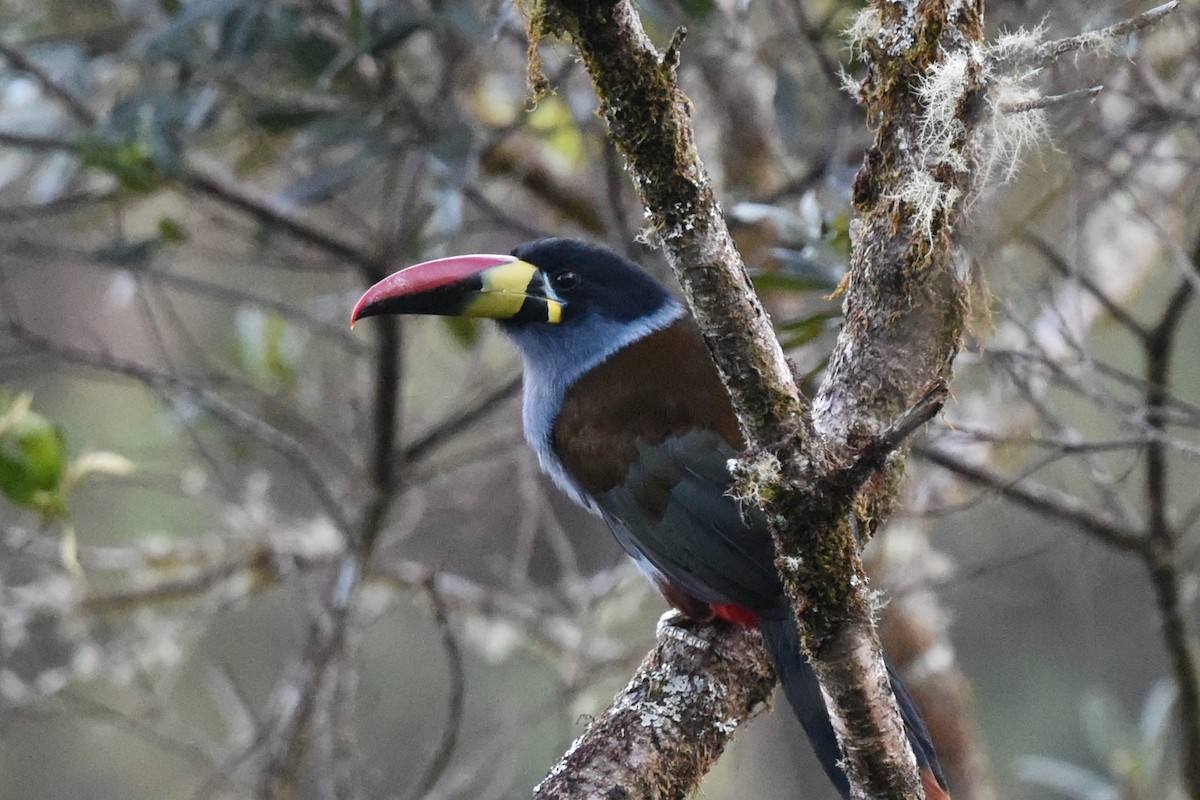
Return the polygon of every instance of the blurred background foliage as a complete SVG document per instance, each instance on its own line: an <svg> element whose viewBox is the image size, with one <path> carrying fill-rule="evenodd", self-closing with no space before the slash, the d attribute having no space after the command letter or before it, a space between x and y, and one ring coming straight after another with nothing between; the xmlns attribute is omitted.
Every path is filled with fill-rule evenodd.
<svg viewBox="0 0 1200 800"><path fill-rule="evenodd" d="M507 0L4 0L0 23L0 796L72 798L346 797L479 798L525 796L646 652L663 605L626 564L606 531L543 483L519 433L518 361L488 325L420 319L345 327L354 299L374 280L408 263L458 252L504 252L532 237L566 235L600 240L666 275L655 252L638 239L641 211L597 116L588 78L565 44L540 49L553 93L530 107L523 18ZM1184 623L1196 624L1200 315L1183 285L1197 281L1200 4L1187 0L1161 25L1108 49L1044 64L1035 81L1046 95L1103 84L1099 98L1049 106L1053 136L1013 179L973 199L963 248L973 284L973 327L949 409L924 446L994 471L993 484L966 483L918 458L909 469L908 508L873 547L875 574L891 595L885 635L936 719L943 692L959 697L944 744L957 798L1181 798L1172 669L1148 572L1062 515L1033 514L1001 490L1034 482L1137 533L1169 529ZM849 189L871 129L841 83L857 66L842 37L859 6L834 0L642 0L639 8L656 43L687 25L681 70L704 158L784 343L812 387L839 326L838 286L850 247ZM831 797L788 714L768 714L748 725L704 785L707 798ZM989 2L990 33L1043 27L1047 39L1098 28L1145 9L1132 3ZM1180 294L1167 398L1148 398L1149 331ZM1153 450L1169 467L1162 492L1145 487Z"/></svg>

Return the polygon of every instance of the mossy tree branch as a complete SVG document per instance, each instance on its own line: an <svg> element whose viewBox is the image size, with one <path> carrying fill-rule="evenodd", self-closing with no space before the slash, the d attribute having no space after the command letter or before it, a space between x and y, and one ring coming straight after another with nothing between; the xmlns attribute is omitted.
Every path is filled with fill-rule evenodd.
<svg viewBox="0 0 1200 800"><path fill-rule="evenodd" d="M855 185L858 221L846 297L846 323L822 388L811 405L806 407L725 226L715 194L697 154L691 124L691 105L674 80L682 37L679 32L662 54L651 44L628 0L544 0L528 11L532 41L548 35L569 39L578 49L594 83L612 139L625 158L650 220L651 233L662 243L729 390L750 451L738 472L747 499L759 503L772 522L781 570L848 759L846 766L855 797L921 797L915 763L889 689L874 626L873 603L859 557L859 546L891 510L898 481L893 459L881 459L878 469L861 469L862 457L879 458L881 433L948 376L963 324L963 289L957 276L950 232L959 199L969 192L971 174L966 144L984 80L968 70L953 114L958 136L935 155L919 147L925 118L918 88L927 72L951 53L964 53L982 37L982 2L950 3L874 3L858 40L870 69L860 95L877 127L876 141ZM683 791L635 796L683 796Z"/></svg>

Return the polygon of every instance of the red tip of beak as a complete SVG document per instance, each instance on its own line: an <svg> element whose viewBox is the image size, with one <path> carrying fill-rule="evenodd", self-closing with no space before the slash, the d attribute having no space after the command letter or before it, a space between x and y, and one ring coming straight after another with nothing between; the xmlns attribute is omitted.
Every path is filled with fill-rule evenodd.
<svg viewBox="0 0 1200 800"><path fill-rule="evenodd" d="M401 296L417 294L443 286L451 285L489 268L517 261L515 257L507 255L473 254L437 259L408 267L392 274L372 286L357 302L352 312L350 324L351 329L370 307L381 301Z"/></svg>

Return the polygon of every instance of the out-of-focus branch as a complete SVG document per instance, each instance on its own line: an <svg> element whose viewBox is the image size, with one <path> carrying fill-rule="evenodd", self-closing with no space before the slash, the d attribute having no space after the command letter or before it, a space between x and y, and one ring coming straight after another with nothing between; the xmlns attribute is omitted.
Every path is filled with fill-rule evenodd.
<svg viewBox="0 0 1200 800"><path fill-rule="evenodd" d="M272 719L263 743L265 752L255 796L264 800L291 800L302 774L302 760L312 735L311 723L319 709L318 700L321 693L330 689L329 680L339 668L353 669L346 657L353 608L351 601L361 576L358 561L352 557L342 557L328 580L320 608L314 610L304 642L273 695Z"/></svg>
<svg viewBox="0 0 1200 800"><path fill-rule="evenodd" d="M213 542L180 541L167 550L142 551L137 548L81 548L77 557L85 571L103 571L154 576L162 571L163 579L133 586L86 594L79 598L80 607L91 612L120 613L158 604L183 602L219 589L225 582L256 594L277 586L287 570L298 570L305 574L329 569L342 557L336 549L315 553L273 548L261 541L221 540ZM584 628L549 604L537 602L416 561L379 560L365 571L364 579L393 590L413 592L428 586L448 608L465 615L507 623L544 649L571 655L595 668L606 668L629 661L629 650L616 641ZM60 558L59 541L44 537L20 537L16 531L5 530L6 539L19 543L21 551L54 563ZM601 580L575 587L591 604L612 593L612 581ZM185 570L186 577L173 577L176 570Z"/></svg>
<svg viewBox="0 0 1200 800"><path fill-rule="evenodd" d="M443 734L423 775L414 785L409 796L415 800L424 796L437 782L450 764L458 741L463 715L465 692L465 679L462 652L456 636L451 628L445 604L432 579L425 584L426 593L430 601L434 620L441 636L443 649L449 673L449 692Z"/></svg>
<svg viewBox="0 0 1200 800"><path fill-rule="evenodd" d="M9 205L0 209L0 222L15 222L31 219L48 219L61 214L67 214L106 203L116 196L112 190L103 192L82 192L67 194L48 202L30 205Z"/></svg>
<svg viewBox="0 0 1200 800"><path fill-rule="evenodd" d="M698 56L701 71L712 92L714 113L724 116L721 159L727 190L734 194L764 195L776 192L786 176L784 150L772 100L775 75L762 63L743 17L745 12L739 7L718 5L714 13L721 16L721 35L709 38Z"/></svg>
<svg viewBox="0 0 1200 800"><path fill-rule="evenodd" d="M521 387L521 377L518 375L506 381L423 433L408 443L401 455L405 462L411 463L420 461L441 445L451 440L463 429L472 425L518 394Z"/></svg>
<svg viewBox="0 0 1200 800"><path fill-rule="evenodd" d="M530 192L553 208L567 219L593 234L601 233L606 228L604 216L596 206L594 194L585 187L562 176L541 151L539 144L529 136L515 134L492 142L481 155L481 166L485 171L494 175L510 175Z"/></svg>
<svg viewBox="0 0 1200 800"><path fill-rule="evenodd" d="M296 216L269 197L255 191L231 178L222 176L216 170L193 163L172 176L182 186L249 215L264 224L270 225L284 231L297 240L317 248L360 269L367 280L373 281L383 277L387 260L375 256L312 225ZM33 135L0 131L0 144L30 149L74 153L77 148L73 140L59 136Z"/></svg>
<svg viewBox="0 0 1200 800"><path fill-rule="evenodd" d="M6 145L10 147L39 151L68 151L73 149L68 141L59 136L40 134L30 134L12 131L0 131L0 144Z"/></svg>
<svg viewBox="0 0 1200 800"><path fill-rule="evenodd" d="M1154 25L1171 13L1178 5L1178 0L1172 0L1143 13L1098 30L1045 43L1027 54L1021 59L1024 63L1051 62L1069 53L1090 49L1109 47L1114 40L1121 36L1130 34Z"/></svg>
<svg viewBox="0 0 1200 800"><path fill-rule="evenodd" d="M386 259L367 252L352 243L344 241L304 221L271 199L230 178L219 175L215 169L193 165L181 171L177 178L184 187L196 191L229 207L237 209L268 225L279 228L300 242L313 246L358 268L367 281L373 282L382 278L386 269Z"/></svg>
<svg viewBox="0 0 1200 800"><path fill-rule="evenodd" d="M843 67L829 51L829 45L838 38L838 32L833 30L833 22L840 8L836 6L831 7L824 19L815 21L811 18L803 0L791 0L786 4L796 18L799 31L803 38L810 46L825 79L831 88L838 89L842 86Z"/></svg>
<svg viewBox="0 0 1200 800"><path fill-rule="evenodd" d="M1075 281L1119 323L1142 340L1146 335L1146 328L1130 314L1120 302L1083 271L1072 269L1066 260L1051 243L1044 238L1030 231L1026 235L1027 240L1038 250L1055 272L1061 276Z"/></svg>
<svg viewBox="0 0 1200 800"><path fill-rule="evenodd" d="M374 565L368 575L371 580L410 589L428 584L450 608L487 618L503 620L515 626L526 636L543 646L562 653L573 653L593 667L604 668L628 661L631 655L627 648L608 638L583 628L575 621L554 611L549 607L509 593L488 588L468 578L412 561L392 562ZM611 592L612 586L604 582L592 589L585 586L590 597L597 599Z"/></svg>
<svg viewBox="0 0 1200 800"><path fill-rule="evenodd" d="M364 562L368 560L383 529L386 513L396 487L397 471L401 466L396 459L400 426L401 350L401 323L398 319L389 317L376 326L376 346L372 379L373 394L371 409L372 422L369 433L368 452L368 471L371 488L371 493L363 512L357 546L360 550L359 556Z"/></svg>
<svg viewBox="0 0 1200 800"><path fill-rule="evenodd" d="M1200 798L1200 670L1180 588L1181 574L1178 541L1184 527L1169 514L1169 452L1186 444L1171 440L1169 427L1182 421L1170 412L1177 403L1171 393L1171 372L1182 318L1196 295L1195 273L1200 272L1200 244L1188 259L1192 274L1182 276L1153 324L1142 324L1104 288L1086 276L1077 274L1043 241L1034 241L1058 273L1076 282L1140 344L1146 358L1143 378L1127 382L1142 392L1141 406L1121 410L1127 425L1145 429L1142 437L1100 444L1102 449L1137 447L1145 451L1144 521L1121 523L1095 512L1079 499L1057 489L1023 479L1006 476L979 464L970 463L942 448L930 446L918 447L917 454L970 482L984 486L1020 506L1083 531L1109 547L1136 556L1148 572L1161 619L1163 640L1178 692L1178 714L1182 743L1180 750L1184 788L1190 798ZM1097 449L1096 442L1072 447L1070 442L1036 442L1064 453L1091 453ZM1044 360L1055 378L1076 391L1084 392L1050 358Z"/></svg>
<svg viewBox="0 0 1200 800"><path fill-rule="evenodd" d="M1150 575L1163 628L1164 643L1171 663L1178 692L1178 710L1182 734L1182 769L1185 789L1193 800L1200 800L1200 669L1194 643L1186 621L1186 604L1182 593L1178 544L1179 534L1168 514L1169 504L1167 448L1160 437L1148 444L1146 455L1146 502L1149 513L1145 537L1148 545L1143 554ZM1156 324L1148 331L1143 343L1146 356L1146 422L1160 436L1166 432L1164 408L1170 395L1171 370L1181 319L1196 293L1195 284L1187 276L1182 279L1169 299ZM1200 244L1199 240L1191 258L1192 273L1200 274Z"/></svg>
<svg viewBox="0 0 1200 800"><path fill-rule="evenodd" d="M1119 551L1135 554L1143 553L1145 543L1138 533L1097 515L1084 503L1071 495L1051 487L1029 481L1014 482L1010 477L985 467L969 463L954 455L936 447L919 445L914 448L914 455L937 465L970 482L987 488L1018 505L1048 517L1074 526Z"/></svg>
<svg viewBox="0 0 1200 800"><path fill-rule="evenodd" d="M184 394L191 397L211 414L236 430L243 431L285 459L311 488L321 508L344 535L350 535L352 526L344 508L342 499L330 484L305 444L293 436L242 408L208 386L179 374L160 370L129 360L90 351L57 341L29 329L0 304L0 311L6 312L0 322L14 338L66 362L129 377L155 389Z"/></svg>
<svg viewBox="0 0 1200 800"><path fill-rule="evenodd" d="M37 81L45 91L61 103L75 119L85 125L90 126L96 122L96 116L74 93L55 80L32 59L19 49L0 40L0 56L4 57L14 69L27 73Z"/></svg>
<svg viewBox="0 0 1200 800"><path fill-rule="evenodd" d="M153 261L126 263L95 258L95 253L80 247L73 247L60 242L46 242L15 236L10 245L10 250L23 257L35 257L45 260L87 263L90 267L115 273L127 273L139 278L144 277L154 284L180 292L189 300L198 296L234 309L244 306L260 308L277 315L291 324L320 336L325 340L333 342L350 354L359 355L369 349L360 337L353 337L341 319L336 324L291 303L157 266ZM108 197L93 197L87 201L81 200L71 203L60 211L66 213L88 203L102 204ZM35 209L29 209L30 216L36 216Z"/></svg>

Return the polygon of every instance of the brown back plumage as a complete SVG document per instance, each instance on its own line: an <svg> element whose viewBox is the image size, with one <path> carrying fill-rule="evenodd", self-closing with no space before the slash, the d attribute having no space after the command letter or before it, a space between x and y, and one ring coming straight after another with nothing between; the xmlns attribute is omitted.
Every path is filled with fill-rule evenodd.
<svg viewBox="0 0 1200 800"><path fill-rule="evenodd" d="M553 449L567 471L594 497L621 484L637 456L637 443L656 444L673 435L680 435L698 427L716 431L738 452L744 445L728 396L694 321L685 316L664 329L656 331L622 349L581 377L566 392L552 432Z"/></svg>

